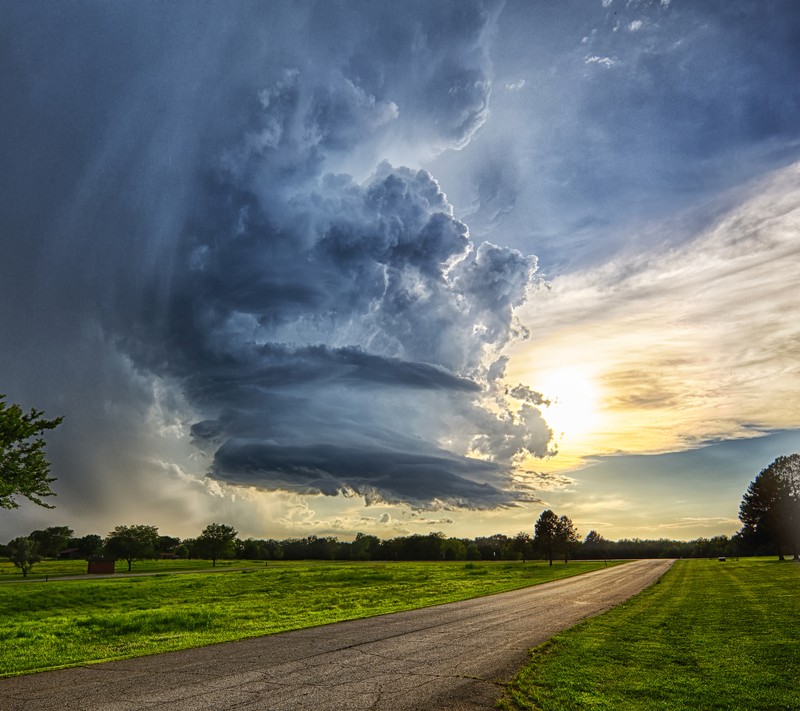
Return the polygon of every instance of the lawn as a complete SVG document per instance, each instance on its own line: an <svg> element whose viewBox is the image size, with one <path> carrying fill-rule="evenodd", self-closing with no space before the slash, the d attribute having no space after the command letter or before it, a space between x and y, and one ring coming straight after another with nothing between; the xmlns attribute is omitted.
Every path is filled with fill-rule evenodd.
<svg viewBox="0 0 800 711"><path fill-rule="evenodd" d="M60 576L87 574L87 560L44 560L35 564L25 579L19 569L7 559L0 559L0 583L12 581L31 581ZM138 560L133 562L131 573L152 572L166 572L186 570L203 570L212 568L212 562L208 560L188 560L177 559L173 560ZM263 562L254 563L247 561L217 561L217 568L246 568L255 565L263 566ZM116 565L116 573L127 573L127 563L119 560Z"/></svg>
<svg viewBox="0 0 800 711"><path fill-rule="evenodd" d="M152 576L29 582L0 585L0 677L10 675L175 650L449 602L532 585L593 570L603 566L603 562L571 562L550 567L544 562L416 563L272 562L251 564L250 569L211 573L159 574Z"/></svg>
<svg viewBox="0 0 800 711"><path fill-rule="evenodd" d="M532 651L532 661L514 680L500 706L504 710L568 711L572 710L611 711L674 710L799 711L800 703L800 565L770 558L723 562L703 560L679 561L656 585L621 606L569 630Z"/></svg>

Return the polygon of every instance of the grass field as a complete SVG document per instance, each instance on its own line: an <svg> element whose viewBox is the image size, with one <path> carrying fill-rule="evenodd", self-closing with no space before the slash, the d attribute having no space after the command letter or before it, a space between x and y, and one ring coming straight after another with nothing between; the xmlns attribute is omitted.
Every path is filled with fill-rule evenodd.
<svg viewBox="0 0 800 711"><path fill-rule="evenodd" d="M720 562L703 560L678 561L659 583L622 606L567 631L532 652L532 662L515 679L500 707L508 711L528 710L555 711L626 711L673 710L800 711L800 565L763 559Z"/></svg>
<svg viewBox="0 0 800 711"><path fill-rule="evenodd" d="M600 568L603 562L572 562L551 567L544 563L418 563L272 562L251 564L252 568L221 573L173 574L164 571L153 576L2 584L0 588L0 676L130 657L221 642L454 601L527 586Z"/></svg>
<svg viewBox="0 0 800 711"><path fill-rule="evenodd" d="M0 583L12 581L28 581L43 580L47 577L54 577L87 574L87 562L83 560L44 560L36 563L25 579L21 573L8 559L0 559ZM134 561L131 573L137 573L168 572L190 570L203 570L212 568L212 562L208 560L177 560L148 560ZM230 568L250 568L254 566L263 566L263 561L257 562L235 560L231 561L217 561L217 568L223 569ZM116 573L127 573L127 563L119 560L116 565Z"/></svg>

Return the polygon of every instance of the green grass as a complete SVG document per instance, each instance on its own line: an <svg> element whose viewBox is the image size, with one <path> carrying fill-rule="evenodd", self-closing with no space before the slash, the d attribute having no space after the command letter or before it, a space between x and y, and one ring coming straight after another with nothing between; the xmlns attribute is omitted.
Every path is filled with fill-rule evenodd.
<svg viewBox="0 0 800 711"><path fill-rule="evenodd" d="M654 586L618 608L564 632L532 652L532 662L514 679L500 707L508 711L528 710L555 711L622 711L673 710L800 711L800 565L759 558L737 561L680 561Z"/></svg>
<svg viewBox="0 0 800 711"><path fill-rule="evenodd" d="M87 574L87 562L83 560L44 560L36 563L25 579L21 573L8 559L0 559L0 582L44 580L49 577ZM152 572L168 572L186 570L203 570L212 568L212 562L208 560L151 560L133 561L131 573ZM263 566L263 562L235 561L217 561L217 568L236 568L258 566ZM127 563L119 560L116 565L116 573L127 573Z"/></svg>
<svg viewBox="0 0 800 711"><path fill-rule="evenodd" d="M10 675L175 650L465 599L540 583L601 568L602 562L573 562L550 567L545 563L418 563L272 562L254 569L216 573L160 574L148 577L87 579L0 585L0 677Z"/></svg>

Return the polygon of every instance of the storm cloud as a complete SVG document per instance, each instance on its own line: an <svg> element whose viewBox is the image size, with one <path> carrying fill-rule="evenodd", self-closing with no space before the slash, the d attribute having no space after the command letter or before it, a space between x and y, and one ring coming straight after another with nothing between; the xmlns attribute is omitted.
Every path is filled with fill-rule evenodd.
<svg viewBox="0 0 800 711"><path fill-rule="evenodd" d="M193 463L196 473L232 485L305 494L361 496L368 502L404 503L419 508L495 508L534 498L514 484L514 469L522 456L548 456L551 433L537 409L507 400L500 382L505 346L526 334L513 315L529 296L537 259L499 244L474 242L433 175L398 163L466 146L487 119L493 83L487 45L500 5L480 2L417 3L400 13L386 4L309 3L166 8L161 24L131 6L78 5L77 12L46 17L34 7L16 8L12 20L26 33L6 51L21 71L22 96L4 85L11 126L21 140L8 142L11 160L28 186L27 199L9 212L10 224L33 228L35 242L17 241L15 263L28 266L9 288L36 283L35 300L48 341L57 330L70 360L61 366L59 406L81 393L93 408L118 413L115 421L91 419L103 442L116 424L138 447L167 431L188 433L201 458ZM76 455L62 479L91 499L112 452L94 462ZM107 372L108 389L86 387L92 373ZM19 337L27 327L9 310L4 319ZM24 125L37 100L50 112ZM85 414L67 412L73 427L84 431ZM48 159L54 168L49 187L40 180ZM37 47L64 60L43 63ZM40 371L52 371L55 354L48 354Z"/></svg>
<svg viewBox="0 0 800 711"><path fill-rule="evenodd" d="M495 413L499 387L489 375L489 367L514 334L513 309L524 303L537 263L517 251L487 243L474 245L434 179L426 172L381 163L372 177L360 185L347 175L322 173L313 181L304 170L287 197L288 175L271 191L270 156L284 149L279 141L250 155L244 148L235 170L226 162L209 180L206 199L183 231L159 328L148 312L139 327L120 334L120 346L141 366L176 383L196 411L209 415L192 427L193 439L214 458L209 475L227 483L316 494L357 493L367 500L427 506L490 507L512 503L521 494L508 491L514 459L523 454L547 455L550 433L543 420L531 418L525 409ZM285 125L299 121L292 113L272 112L272 102L263 104L263 121L275 135L286 135ZM320 116L313 104L305 110Z"/></svg>

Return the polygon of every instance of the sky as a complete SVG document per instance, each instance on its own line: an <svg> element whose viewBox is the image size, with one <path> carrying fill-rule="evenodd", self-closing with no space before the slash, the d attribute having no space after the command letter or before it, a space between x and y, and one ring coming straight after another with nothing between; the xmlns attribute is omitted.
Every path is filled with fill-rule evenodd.
<svg viewBox="0 0 800 711"><path fill-rule="evenodd" d="M47 438L56 509L28 505L0 514L0 541L54 524L103 535L119 524L150 523L168 535L194 536L212 520L231 524L245 537L353 536L360 531L387 537L435 531L458 537L529 531L545 507L570 516L583 536L593 528L608 538L691 538L735 533L742 492L775 457L800 450L800 240L800 6L793 0L592 0L479 2L15 2L0 0L0 390L8 400L66 418Z"/></svg>

